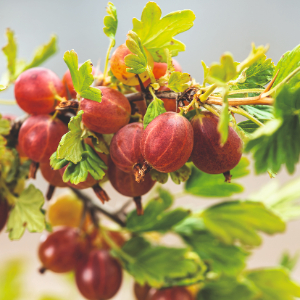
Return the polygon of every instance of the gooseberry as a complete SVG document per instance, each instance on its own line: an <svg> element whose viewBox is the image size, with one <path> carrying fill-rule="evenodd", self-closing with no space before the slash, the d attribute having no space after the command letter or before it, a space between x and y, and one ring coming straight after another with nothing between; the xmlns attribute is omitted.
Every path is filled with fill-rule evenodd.
<svg viewBox="0 0 300 300"><path fill-rule="evenodd" d="M173 288L168 288L160 290L157 290L150 298L150 300L193 300L193 298L191 294L183 287L171 287Z"/></svg>

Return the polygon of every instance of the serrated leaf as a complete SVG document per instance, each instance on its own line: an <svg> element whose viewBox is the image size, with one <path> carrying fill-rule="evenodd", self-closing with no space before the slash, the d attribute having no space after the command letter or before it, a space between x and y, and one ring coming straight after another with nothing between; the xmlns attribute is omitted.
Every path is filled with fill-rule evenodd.
<svg viewBox="0 0 300 300"><path fill-rule="evenodd" d="M192 165L192 173L185 185L185 191L192 194L196 196L207 197L228 197L236 193L240 193L244 190L243 186L235 182L227 183L225 181L223 174L212 175L201 171L199 169ZM241 177L245 176L249 174L249 161L246 157L242 157L239 163L235 168L230 171L232 176L232 180Z"/></svg>
<svg viewBox="0 0 300 300"><path fill-rule="evenodd" d="M133 31L137 33L142 43L151 54L156 62L167 62L164 51L164 48L168 48L173 57L177 55L179 51L184 51L186 46L182 43L174 39L174 36L191 28L195 19L194 13L190 10L175 11L161 18L162 13L160 7L154 2L149 1L142 12L141 21L135 18L133 20Z"/></svg>
<svg viewBox="0 0 300 300"><path fill-rule="evenodd" d="M191 168L189 166L185 165L184 166L177 170L178 171L172 172L171 171L170 176L173 182L177 184L180 184L182 182L186 182L190 176L191 174Z"/></svg>
<svg viewBox="0 0 300 300"><path fill-rule="evenodd" d="M12 240L20 239L24 232L26 227L30 232L42 232L45 228L45 219L44 215L41 211L41 208L44 203L44 198L42 193L31 184L23 191L17 199L14 208L10 211L9 218L7 224L7 230L9 233L9 238Z"/></svg>
<svg viewBox="0 0 300 300"><path fill-rule="evenodd" d="M191 284L203 280L203 270L199 262L199 258L189 255L189 253L186 249L180 248L170 248L159 246L154 247L147 242L142 242L141 238L133 238L126 243L121 249L133 258L130 261L123 258L125 257L119 257L123 262L125 268L135 279L140 285L148 284L151 286L158 288L164 286L173 286L183 284L185 284L185 280ZM118 255L115 250L114 254Z"/></svg>
<svg viewBox="0 0 300 300"><path fill-rule="evenodd" d="M112 43L112 47L116 46L115 45L115 37L117 29L118 24L117 13L116 8L112 2L108 2L108 4L106 8L106 13L107 11L108 15L104 17L104 25L105 27L103 29L104 33L111 39Z"/></svg>
<svg viewBox="0 0 300 300"><path fill-rule="evenodd" d="M98 102L101 102L102 95L100 89L95 88L90 86L94 82L94 78L92 74L92 64L90 60L87 61L81 65L78 70L78 58L77 53L73 50L70 51L66 51L63 58L69 69L74 87L75 90L81 97Z"/></svg>
<svg viewBox="0 0 300 300"><path fill-rule="evenodd" d="M8 135L10 132L11 127L10 125L10 121L1 117L3 116L0 114L0 135Z"/></svg>
<svg viewBox="0 0 300 300"><path fill-rule="evenodd" d="M34 53L32 60L24 66L22 72L30 68L36 67L40 65L57 52L57 37L54 35L52 35L49 42L45 44L38 47Z"/></svg>
<svg viewBox="0 0 300 300"><path fill-rule="evenodd" d="M235 276L241 272L246 266L246 260L248 253L240 247L233 245L227 245L222 243L205 229L202 219L193 217L189 217L180 223L175 227L175 232L181 236L185 242L192 247L193 251L195 251L205 263L209 265L209 269L215 273L219 273L231 276Z"/></svg>
<svg viewBox="0 0 300 300"><path fill-rule="evenodd" d="M264 300L290 300L295 298L293 297L300 297L300 286L291 280L287 271L287 270L279 268L272 269L261 269L249 271L247 275L247 279L254 283L259 291L259 299Z"/></svg>
<svg viewBox="0 0 300 300"><path fill-rule="evenodd" d="M277 65L275 69L275 75L279 69L279 71L278 75L273 85L274 88L277 85L292 72L297 68L300 66L300 44L293 49L294 50L288 51L283 55L282 56ZM297 74L290 79L285 85L287 85L291 87L292 88L298 89L300 80L300 74L298 71L298 74Z"/></svg>
<svg viewBox="0 0 300 300"><path fill-rule="evenodd" d="M64 135L61 140L57 149L57 159L65 159L75 164L81 161L84 150L83 139L82 134L83 132L81 126L82 114L84 113L81 109L77 115L71 118L69 124L68 123L69 132Z"/></svg>
<svg viewBox="0 0 300 300"><path fill-rule="evenodd" d="M280 170L281 166L285 164L287 169L290 174L294 172L296 163L299 161L300 147L300 142L299 138L300 132L300 97L300 89L297 90L293 89L291 90L285 86L276 95L274 108L275 112L274 114L277 118L268 122L262 127L255 131L246 145L245 149L246 153L251 151L255 160L255 169L257 173L263 173L270 169L276 173Z"/></svg>
<svg viewBox="0 0 300 300"><path fill-rule="evenodd" d="M15 78L16 69L17 53L17 45L16 40L14 34L14 32L8 28L7 27L6 33L7 41L8 41L7 45L2 48L3 53L4 53L7 59L7 67L9 75L9 81L13 81Z"/></svg>
<svg viewBox="0 0 300 300"><path fill-rule="evenodd" d="M243 121L239 123L238 124L239 127L245 132L249 134L250 134L256 131L260 126L253 122L254 121L248 120L247 121ZM260 122L263 123L267 122L267 120L263 119L259 119Z"/></svg>
<svg viewBox="0 0 300 300"><path fill-rule="evenodd" d="M188 73L174 72L172 72L169 79L168 86L170 89L178 93L181 92L183 92L191 85L190 76Z"/></svg>
<svg viewBox="0 0 300 300"><path fill-rule="evenodd" d="M55 170L58 170L62 168L68 164L70 162L65 159L61 159L57 158L57 151L53 153L50 158L50 163L51 167Z"/></svg>
<svg viewBox="0 0 300 300"><path fill-rule="evenodd" d="M136 33L130 30L127 36L126 44L127 48L134 54L130 54L125 57L124 61L127 67L129 67L125 70L130 73L139 74L144 73L147 69L147 56L143 46L140 39Z"/></svg>
<svg viewBox="0 0 300 300"><path fill-rule="evenodd" d="M261 243L261 238L258 234L258 230L268 234L272 234L285 231L285 223L277 216L265 207L262 203L247 201L232 201L215 205L210 207L201 213L205 226L211 233L222 241L227 244L233 244L237 241L245 245L254 246L259 246Z"/></svg>
<svg viewBox="0 0 300 300"><path fill-rule="evenodd" d="M237 74L236 68L236 64L233 59L232 55L228 52L227 52L222 55L220 59L220 63L214 63L210 66L208 71L208 75L207 75L209 83L215 83L220 86L222 86L229 81L234 78Z"/></svg>
<svg viewBox="0 0 300 300"><path fill-rule="evenodd" d="M101 180L105 175L104 171L108 168L102 160L88 144L84 144L84 152L82 153L82 157L81 161L76 164L70 162L65 171L62 178L64 182L69 182L73 184L78 184L82 182L86 181L88 174L90 173L92 177L96 180Z"/></svg>
<svg viewBox="0 0 300 300"><path fill-rule="evenodd" d="M247 280L242 279L238 279L234 277L222 277L215 281L208 282L203 289L201 289L197 297L197 300L248 300L261 299L259 298L255 298L256 294L255 286L254 288Z"/></svg>
<svg viewBox="0 0 300 300"><path fill-rule="evenodd" d="M150 173L152 180L156 181L162 184L165 184L168 180L168 175L169 177L168 173L162 173L154 169L153 168L150 172Z"/></svg>
<svg viewBox="0 0 300 300"><path fill-rule="evenodd" d="M165 107L164 106L164 102L158 98L156 96L147 108L146 114L145 114L143 122L144 128L145 129L152 120L161 114L165 113L166 111Z"/></svg>
<svg viewBox="0 0 300 300"><path fill-rule="evenodd" d="M188 216L190 212L186 210L179 208L172 210L166 211L171 205L173 201L172 195L166 190L159 188L159 196L149 201L146 206L144 210L144 215L138 216L135 210L129 213L127 217L126 226L127 229L133 232L144 232L155 231L164 232L169 230L176 224L181 221Z"/></svg>

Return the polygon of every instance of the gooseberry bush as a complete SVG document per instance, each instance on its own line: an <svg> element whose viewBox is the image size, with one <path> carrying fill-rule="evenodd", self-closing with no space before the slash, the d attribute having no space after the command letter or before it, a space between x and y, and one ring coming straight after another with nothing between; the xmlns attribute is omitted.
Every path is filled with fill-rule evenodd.
<svg viewBox="0 0 300 300"><path fill-rule="evenodd" d="M22 117L0 116L0 231L4 228L11 240L19 240L25 231L45 233L38 248L38 255L41 261L40 272L73 272L78 290L87 300L101 300L110 299L119 292L124 270L131 275L135 282L133 290L137 300L236 300L289 300L300 296L300 286L289 277L296 259L286 255L278 265L271 268L248 269L246 265L249 254L262 243L261 233L272 235L284 232L288 221L300 217L300 209L296 199L300 194L300 181L295 180L282 187L267 186L248 199L238 199L244 187L235 180L249 174L249 160L242 153L252 153L256 174L268 172L271 178L284 166L291 175L299 161L300 147L300 46L283 54L277 65L265 55L269 47L253 45L249 55L241 62L237 62L228 51L222 55L219 62L207 65L202 61L204 81L199 83L183 70L176 59L186 46L174 37L191 28L196 17L191 10L176 11L163 16L156 2L147 2L140 19L133 18L133 27L113 52L118 24L116 7L109 1L104 22L104 31L110 41L103 73L88 60L81 64L74 50L65 51L63 58L67 68L62 80L52 71L39 66L56 52L56 36L51 37L50 42L37 49L30 63L18 60L16 39L13 30L7 29L7 44L2 49L7 59L7 69L1 91L14 84L16 104L27 113ZM176 197L163 186L170 180L178 184L183 183L184 193L202 199L219 198L220 202L194 212L184 207L172 207ZM129 202L122 203L116 212L106 208L106 201L114 201L104 189L109 182L119 194L129 197ZM25 184L28 178L34 179L38 169L50 186L45 196L34 184ZM177 247L167 247L162 238L168 232L180 237L182 244ZM70 189L71 193L53 199L55 187ZM93 188L95 196L93 200L83 190ZM110 227L102 222L104 216L116 224ZM141 197L150 191L152 196L144 204ZM133 200L137 209L128 212L127 206ZM237 123L236 115L244 116L245 120Z"/></svg>

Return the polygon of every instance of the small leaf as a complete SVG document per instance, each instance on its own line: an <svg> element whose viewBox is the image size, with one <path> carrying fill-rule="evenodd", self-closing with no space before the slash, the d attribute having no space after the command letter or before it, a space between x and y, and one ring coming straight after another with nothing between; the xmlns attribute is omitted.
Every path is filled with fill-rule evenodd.
<svg viewBox="0 0 300 300"><path fill-rule="evenodd" d="M10 132L11 127L10 125L10 121L1 117L3 116L0 114L0 135L8 135Z"/></svg>
<svg viewBox="0 0 300 300"><path fill-rule="evenodd" d="M7 27L6 33L7 41L8 41L7 45L2 48L2 50L5 55L7 59L7 67L9 75L9 81L13 81L15 78L16 69L17 53L17 45L16 40L14 34L14 32L8 28Z"/></svg>
<svg viewBox="0 0 300 300"><path fill-rule="evenodd" d="M164 106L164 102L158 98L156 97L155 96L152 102L151 102L147 108L146 114L145 114L143 123L144 125L144 130L152 120L161 114L165 113L166 111L166 110Z"/></svg>
<svg viewBox="0 0 300 300"><path fill-rule="evenodd" d="M247 279L254 283L258 290L260 295L259 299L264 300L289 300L300 297L300 286L291 280L288 273L285 269L277 268L278 269L260 269L247 272Z"/></svg>
<svg viewBox="0 0 300 300"><path fill-rule="evenodd" d="M111 39L112 43L112 47L116 46L115 45L115 37L117 29L118 24L117 13L116 8L112 2L108 2L108 4L106 8L106 12L108 13L108 16L105 16L104 19L104 25L105 27L103 29L104 33Z"/></svg>
<svg viewBox="0 0 300 300"><path fill-rule="evenodd" d="M133 31L136 32L141 40L142 44L152 55L156 62L167 62L166 58L164 48L168 48L172 56L173 57L177 56L179 51L185 51L185 45L182 43L174 39L174 36L191 28L195 19L195 14L190 10L175 11L161 18L162 13L160 7L154 2L149 1L142 12L141 21L135 18L133 20Z"/></svg>
<svg viewBox="0 0 300 300"><path fill-rule="evenodd" d="M176 72L172 72L169 79L168 86L170 89L178 93L181 92L183 92L190 87L191 83L191 79L189 74L187 73Z"/></svg>
<svg viewBox="0 0 300 300"><path fill-rule="evenodd" d="M98 102L101 102L102 95L100 89L95 88L90 86L94 82L94 78L92 74L92 64L90 60L87 61L81 65L78 70L78 58L77 53L73 50L64 52L64 60L68 67L70 71L75 91L82 97L91 100Z"/></svg>
<svg viewBox="0 0 300 300"><path fill-rule="evenodd" d="M10 212L8 221L7 226L7 230L9 233L9 239L14 240L20 239L24 232L26 227L30 232L42 232L45 228L45 219L44 215L41 211L41 208L44 203L44 199L43 195L40 190L36 189L31 183L20 195L17 199L14 207Z"/></svg>
<svg viewBox="0 0 300 300"><path fill-rule="evenodd" d="M261 243L261 239L257 232L257 231L261 231L270 235L276 233L285 231L285 223L277 216L265 207L262 203L247 201L232 201L215 205L210 207L201 213L205 225L208 230L226 244L233 244L238 241L245 245L254 246L259 246Z"/></svg>
<svg viewBox="0 0 300 300"><path fill-rule="evenodd" d="M253 131L254 133L256 129L257 130L260 126L253 122L254 121L248 120L247 121L243 121L239 123L238 124L239 128L240 128L245 132L249 134L253 133ZM263 123L264 123L268 120L262 119L258 120Z"/></svg>
<svg viewBox="0 0 300 300"><path fill-rule="evenodd" d="M156 181L162 184L165 184L168 180L168 173L162 173L154 169L153 168L150 172L150 173L152 180Z"/></svg>
<svg viewBox="0 0 300 300"><path fill-rule="evenodd" d="M280 262L280 266L284 267L285 268L290 271L293 271L298 261L299 257L299 252L298 252L293 256L288 253L290 252L284 252L281 258Z"/></svg>
<svg viewBox="0 0 300 300"><path fill-rule="evenodd" d="M127 67L129 67L125 70L130 73L140 74L146 71L147 69L147 56L141 41L136 33L130 30L127 36L126 44L127 48L134 54L130 54L125 57L124 61Z"/></svg>
<svg viewBox="0 0 300 300"><path fill-rule="evenodd" d="M273 116L274 111L273 106L263 105L257 105L253 106L247 105L240 106L245 110L251 115L259 119L270 120L274 118L274 114Z"/></svg>
<svg viewBox="0 0 300 300"><path fill-rule="evenodd" d="M185 165L184 166L177 170L178 171L172 172L170 174L171 178L174 183L179 184L182 182L186 182L190 176L191 174L191 168L189 166Z"/></svg>
<svg viewBox="0 0 300 300"><path fill-rule="evenodd" d="M122 256L118 257L122 260L125 268L135 279L140 285L148 284L153 287L159 288L163 286L173 286L183 284L183 285L192 284L203 280L203 270L200 263L199 257L195 255L191 255L186 249L180 248L170 248L159 246L152 246L147 242L138 237L130 240L123 246L122 250L126 252L133 259L127 260ZM115 250L114 255L118 256L118 254Z"/></svg>
<svg viewBox="0 0 300 300"><path fill-rule="evenodd" d="M52 35L49 42L46 44L39 46L34 53L32 60L24 66L23 70L20 73L30 68L36 67L40 65L57 52L57 37L54 35Z"/></svg>
<svg viewBox="0 0 300 300"><path fill-rule="evenodd" d="M226 183L223 174L212 175L201 171L192 165L192 171L191 175L187 181L185 185L185 191L192 194L196 196L207 197L228 197L236 193L240 193L244 190L242 185L234 182ZM234 179L248 175L250 172L248 168L249 166L249 160L243 156L239 163L235 168L231 170L232 179Z"/></svg>

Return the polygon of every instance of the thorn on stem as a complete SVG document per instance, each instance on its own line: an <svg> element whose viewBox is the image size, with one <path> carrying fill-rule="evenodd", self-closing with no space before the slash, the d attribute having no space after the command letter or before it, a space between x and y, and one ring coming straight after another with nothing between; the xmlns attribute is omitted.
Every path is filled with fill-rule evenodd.
<svg viewBox="0 0 300 300"><path fill-rule="evenodd" d="M36 174L39 167L39 163L32 161L30 165L29 170L28 178L31 179L36 179Z"/></svg>
<svg viewBox="0 0 300 300"><path fill-rule="evenodd" d="M46 194L46 198L48 201L51 200L52 197L56 187L50 184L49 183L48 189Z"/></svg>
<svg viewBox="0 0 300 300"><path fill-rule="evenodd" d="M134 197L133 199L135 203L137 212L137 216L138 215L140 216L144 214L144 212L142 204L142 200L141 196L136 196L138 197Z"/></svg>

